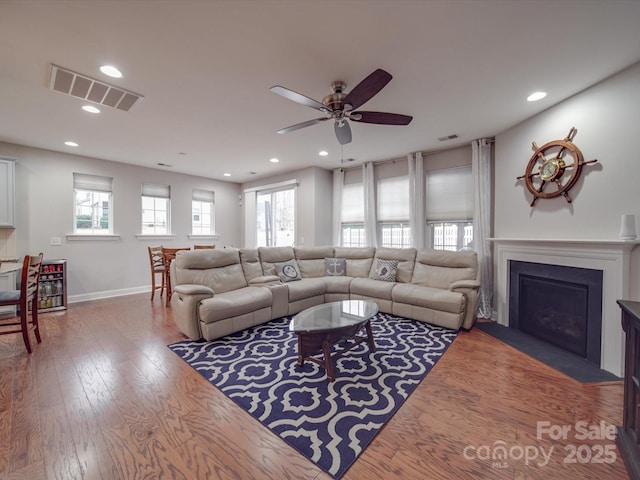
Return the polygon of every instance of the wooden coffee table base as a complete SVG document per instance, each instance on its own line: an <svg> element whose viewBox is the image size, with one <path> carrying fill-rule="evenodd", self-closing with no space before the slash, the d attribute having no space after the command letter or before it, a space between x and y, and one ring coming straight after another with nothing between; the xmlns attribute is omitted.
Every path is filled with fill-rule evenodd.
<svg viewBox="0 0 640 480"><path fill-rule="evenodd" d="M370 321L366 320L363 324L353 325L339 329L304 332L298 332L298 365L303 366L305 359L313 362L325 368L328 380L332 383L335 379L333 360L339 357L361 343L367 340L371 352L375 352L376 348L371 329ZM349 339L354 339L353 343L331 355L331 347ZM366 330L366 336L357 336L357 334L364 326ZM322 353L323 357L321 360L311 356Z"/></svg>

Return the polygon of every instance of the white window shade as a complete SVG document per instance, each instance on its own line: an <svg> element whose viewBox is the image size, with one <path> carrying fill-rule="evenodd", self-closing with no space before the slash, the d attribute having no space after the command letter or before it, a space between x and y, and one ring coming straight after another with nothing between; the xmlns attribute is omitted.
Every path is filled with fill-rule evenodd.
<svg viewBox="0 0 640 480"><path fill-rule="evenodd" d="M170 199L170 186L142 183L142 196Z"/></svg>
<svg viewBox="0 0 640 480"><path fill-rule="evenodd" d="M471 166L432 171L427 173L426 215L428 221L443 221L468 220L473 218L473 183Z"/></svg>
<svg viewBox="0 0 640 480"><path fill-rule="evenodd" d="M393 221L409 221L409 180L408 176L400 176L398 177L383 178L378 181L378 198L377 211L378 221L386 222Z"/></svg>
<svg viewBox="0 0 640 480"><path fill-rule="evenodd" d="M364 200L363 183L355 183L353 184L345 184L343 189L342 198L342 210L341 219L343 223L364 222Z"/></svg>
<svg viewBox="0 0 640 480"><path fill-rule="evenodd" d="M112 177L108 177L78 173L73 173L73 185L75 190L97 191L104 192L112 192L112 185L113 179Z"/></svg>
<svg viewBox="0 0 640 480"><path fill-rule="evenodd" d="M205 202L214 203L215 199L215 193L212 191L193 189L192 194L192 200L197 201Z"/></svg>

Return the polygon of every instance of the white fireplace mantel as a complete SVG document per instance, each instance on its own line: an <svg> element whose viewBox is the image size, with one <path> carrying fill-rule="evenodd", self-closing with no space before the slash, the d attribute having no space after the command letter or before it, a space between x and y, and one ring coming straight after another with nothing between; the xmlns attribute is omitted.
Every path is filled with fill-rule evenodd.
<svg viewBox="0 0 640 480"><path fill-rule="evenodd" d="M509 261L513 260L599 270L603 271L603 281L601 353L601 368L618 376L623 376L624 360L624 335L621 325L621 313L616 301L620 299L629 299L629 268L631 251L638 245L640 241L599 240L490 238L494 245L495 289L494 298L497 310L497 322L503 325L509 325Z"/></svg>

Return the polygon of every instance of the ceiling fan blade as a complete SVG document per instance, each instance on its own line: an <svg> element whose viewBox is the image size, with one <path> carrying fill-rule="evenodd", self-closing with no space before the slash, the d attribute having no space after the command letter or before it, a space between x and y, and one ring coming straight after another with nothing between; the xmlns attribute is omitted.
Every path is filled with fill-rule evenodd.
<svg viewBox="0 0 640 480"><path fill-rule="evenodd" d="M322 118L318 118L303 122L287 127L277 131L276 133L282 134L298 130L327 120L331 117L324 117Z"/></svg>
<svg viewBox="0 0 640 480"><path fill-rule="evenodd" d="M315 100L282 86L277 85L270 88L271 91L297 103L307 106L326 113L331 113L331 110L323 104Z"/></svg>
<svg viewBox="0 0 640 480"><path fill-rule="evenodd" d="M392 113L365 111L357 111L359 112L354 112L349 116L350 120L365 123L391 125L408 125L414 117L406 115Z"/></svg>
<svg viewBox="0 0 640 480"><path fill-rule="evenodd" d="M343 145L350 143L352 140L352 136L350 127L347 121L343 120L344 121L336 121L334 127L335 133L339 143Z"/></svg>
<svg viewBox="0 0 640 480"><path fill-rule="evenodd" d="M378 93L392 79L392 75L381 69L377 69L352 89L350 93L348 93L344 100L344 103L352 105L352 110L356 109L365 103Z"/></svg>

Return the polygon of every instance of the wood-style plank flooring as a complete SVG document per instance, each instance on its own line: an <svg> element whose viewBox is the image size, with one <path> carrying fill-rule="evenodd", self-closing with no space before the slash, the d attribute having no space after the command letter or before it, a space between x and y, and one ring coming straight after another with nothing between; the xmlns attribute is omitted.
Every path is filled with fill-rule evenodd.
<svg viewBox="0 0 640 480"><path fill-rule="evenodd" d="M0 336L0 479L236 479L309 479L328 480L329 476L238 407L169 350L165 345L183 339L173 324L171 309L166 309L158 295L153 303L146 294L72 304L66 312L41 314L42 343L27 355L20 335ZM477 330L460 334L441 360L345 475L344 480L405 479L592 479L603 480L628 478L614 441L604 438L582 440L575 428L577 421L591 427L621 425L622 383L581 385ZM547 422L553 429L572 428L564 437L553 441L547 434L537 436L537 422ZM505 460L490 458L500 445L508 451ZM550 458L545 465L542 451Z"/></svg>

